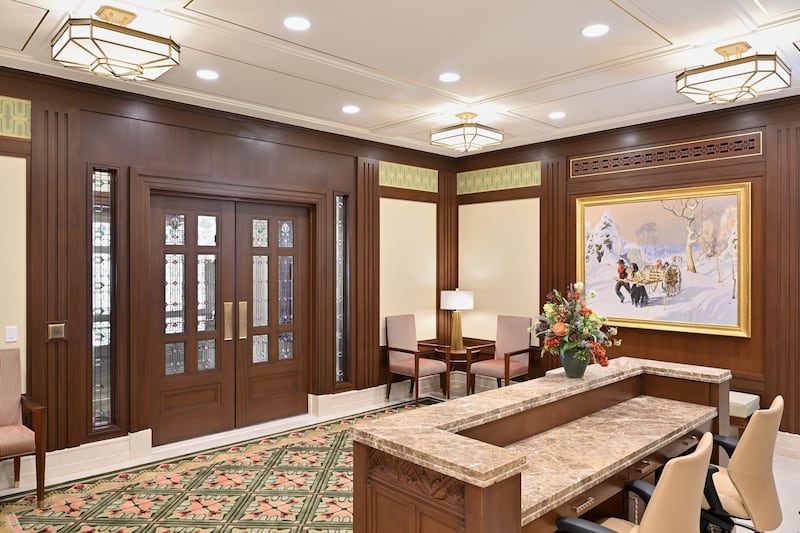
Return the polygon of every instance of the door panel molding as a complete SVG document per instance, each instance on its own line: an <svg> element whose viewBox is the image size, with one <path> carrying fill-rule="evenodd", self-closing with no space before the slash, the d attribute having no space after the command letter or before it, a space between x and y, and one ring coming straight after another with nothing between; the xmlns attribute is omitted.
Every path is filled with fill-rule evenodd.
<svg viewBox="0 0 800 533"><path fill-rule="evenodd" d="M333 357L334 343L334 301L324 295L333 294L334 269L332 238L333 228L327 223L333 208L333 195L329 190L317 189L290 190L271 187L256 187L232 185L220 183L220 178L202 175L194 175L130 168L130 258L145 258L149 256L150 222L150 199L153 194L176 195L197 198L289 205L308 209L309 232L308 261L310 282L307 296L310 304L305 322L308 326L308 360L303 378L308 383L309 393L318 394L328 391L313 390L311 376L318 372L322 360ZM149 378L153 372L147 357L138 357L134 354L145 354L151 344L148 329L148 261L132 259L130 263L130 351L131 431L138 431L152 426L150 418L155 409L151 402L160 401L149 394Z"/></svg>

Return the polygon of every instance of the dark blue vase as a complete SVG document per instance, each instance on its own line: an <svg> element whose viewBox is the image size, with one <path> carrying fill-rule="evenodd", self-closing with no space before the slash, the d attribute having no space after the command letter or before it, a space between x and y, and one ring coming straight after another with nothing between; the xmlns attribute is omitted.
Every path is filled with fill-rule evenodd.
<svg viewBox="0 0 800 533"><path fill-rule="evenodd" d="M567 377L580 378L584 375L589 359L588 354L584 354L583 360L577 356L580 351L578 348L572 348L561 352L561 361Z"/></svg>

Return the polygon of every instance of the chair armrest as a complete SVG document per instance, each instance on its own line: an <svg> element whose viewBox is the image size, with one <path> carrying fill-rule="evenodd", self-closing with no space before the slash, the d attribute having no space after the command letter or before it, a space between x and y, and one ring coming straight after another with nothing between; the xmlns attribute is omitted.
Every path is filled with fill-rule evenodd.
<svg viewBox="0 0 800 533"><path fill-rule="evenodd" d="M732 457L734 451L738 443L738 439L734 437L731 437L718 434L713 434L713 444L720 446L724 449L728 456L728 457Z"/></svg>
<svg viewBox="0 0 800 533"><path fill-rule="evenodd" d="M485 343L485 344L469 346L465 346L466 354L466 360L468 364L468 368L472 361L473 355L485 353L487 352L483 352L484 349L494 347L496 343Z"/></svg>
<svg viewBox="0 0 800 533"><path fill-rule="evenodd" d="M417 342L418 346L422 346L435 348L439 348L444 349L449 347L449 345L443 344L434 343L426 342Z"/></svg>
<svg viewBox="0 0 800 533"><path fill-rule="evenodd" d="M490 343L488 343L477 345L469 346L465 346L465 350L469 352L479 352L483 350L483 349L490 348L495 346L494 342Z"/></svg>
<svg viewBox="0 0 800 533"><path fill-rule="evenodd" d="M511 356L523 354L532 352L530 347L509 352L505 353L505 357L509 357Z"/></svg>
<svg viewBox="0 0 800 533"><path fill-rule="evenodd" d="M46 407L38 402L27 396L23 395L21 398L21 402L23 413L30 413L31 419L31 429L35 434L37 441L44 439L46 411Z"/></svg>
<svg viewBox="0 0 800 533"><path fill-rule="evenodd" d="M712 512L716 512L723 511L723 507L716 489L713 479L713 474L719 471L719 468L713 465L709 465L708 468L704 488L704 495L707 502L708 502L709 508Z"/></svg>
<svg viewBox="0 0 800 533"><path fill-rule="evenodd" d="M642 480L633 480L626 483L625 489L637 495L646 503L651 499L655 489L655 485Z"/></svg>
<svg viewBox="0 0 800 533"><path fill-rule="evenodd" d="M617 533L610 529L585 519L574 517L562 517L557 520L557 531L571 533Z"/></svg>

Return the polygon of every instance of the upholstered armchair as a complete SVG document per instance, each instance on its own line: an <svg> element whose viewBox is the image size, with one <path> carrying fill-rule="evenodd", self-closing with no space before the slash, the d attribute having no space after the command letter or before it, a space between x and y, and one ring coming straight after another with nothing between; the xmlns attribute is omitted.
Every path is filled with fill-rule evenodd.
<svg viewBox="0 0 800 533"><path fill-rule="evenodd" d="M712 466L706 484L701 521L701 531L705 532L709 525L716 526L724 533L730 533L738 526L760 532L777 529L782 522L782 513L773 474L773 460L775 445L784 407L783 396L776 396L769 408L756 411L750 418L740 440L728 436L714 435L714 443L722 447L730 458L727 468ZM751 520L752 526L742 523L733 519Z"/></svg>
<svg viewBox="0 0 800 533"><path fill-rule="evenodd" d="M468 394L474 392L476 374L496 378L498 387L503 383L507 386L512 378L527 374L530 368L532 353L530 342L530 328L533 320L529 317L522 317L498 315L497 320L496 339L495 343L467 347L466 361L467 389ZM494 346L494 355L492 359L473 361L488 348Z"/></svg>
<svg viewBox="0 0 800 533"><path fill-rule="evenodd" d="M630 481L626 485L626 489L638 495L647 503L640 524L636 525L624 519L613 517L604 519L596 523L576 517L562 517L557 522L558 531L573 533L678 533L694 531L698 526L700 519L700 506L705 478L712 450L712 434L705 433L691 454L671 459L664 467L660 479L655 487L641 480Z"/></svg>
<svg viewBox="0 0 800 533"><path fill-rule="evenodd" d="M21 457L35 454L37 504L41 507L44 497L45 451L46 441L45 408L27 397L21 395L20 353L18 349L0 350L0 460L14 459L14 478L15 486L19 486ZM30 415L30 428L23 424L23 415Z"/></svg>
<svg viewBox="0 0 800 533"><path fill-rule="evenodd" d="M431 375L439 374L443 375L443 393L449 399L449 385L450 351L449 346L432 343L418 342L416 333L415 318L413 314L386 317L387 354L386 375L386 399L389 399L392 382L392 375L397 374L411 378L411 390L415 392L415 404L418 405L419 391L419 378ZM444 353L444 360L426 357L428 355L437 355L437 348Z"/></svg>

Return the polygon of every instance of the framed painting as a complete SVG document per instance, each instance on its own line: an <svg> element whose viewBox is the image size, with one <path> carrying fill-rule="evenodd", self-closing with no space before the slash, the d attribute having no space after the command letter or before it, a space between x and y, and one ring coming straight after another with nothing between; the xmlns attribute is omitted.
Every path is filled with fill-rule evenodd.
<svg viewBox="0 0 800 533"><path fill-rule="evenodd" d="M577 279L598 295L592 300L592 308L617 326L746 337L750 335L750 183L731 184L582 198L577 198Z"/></svg>

